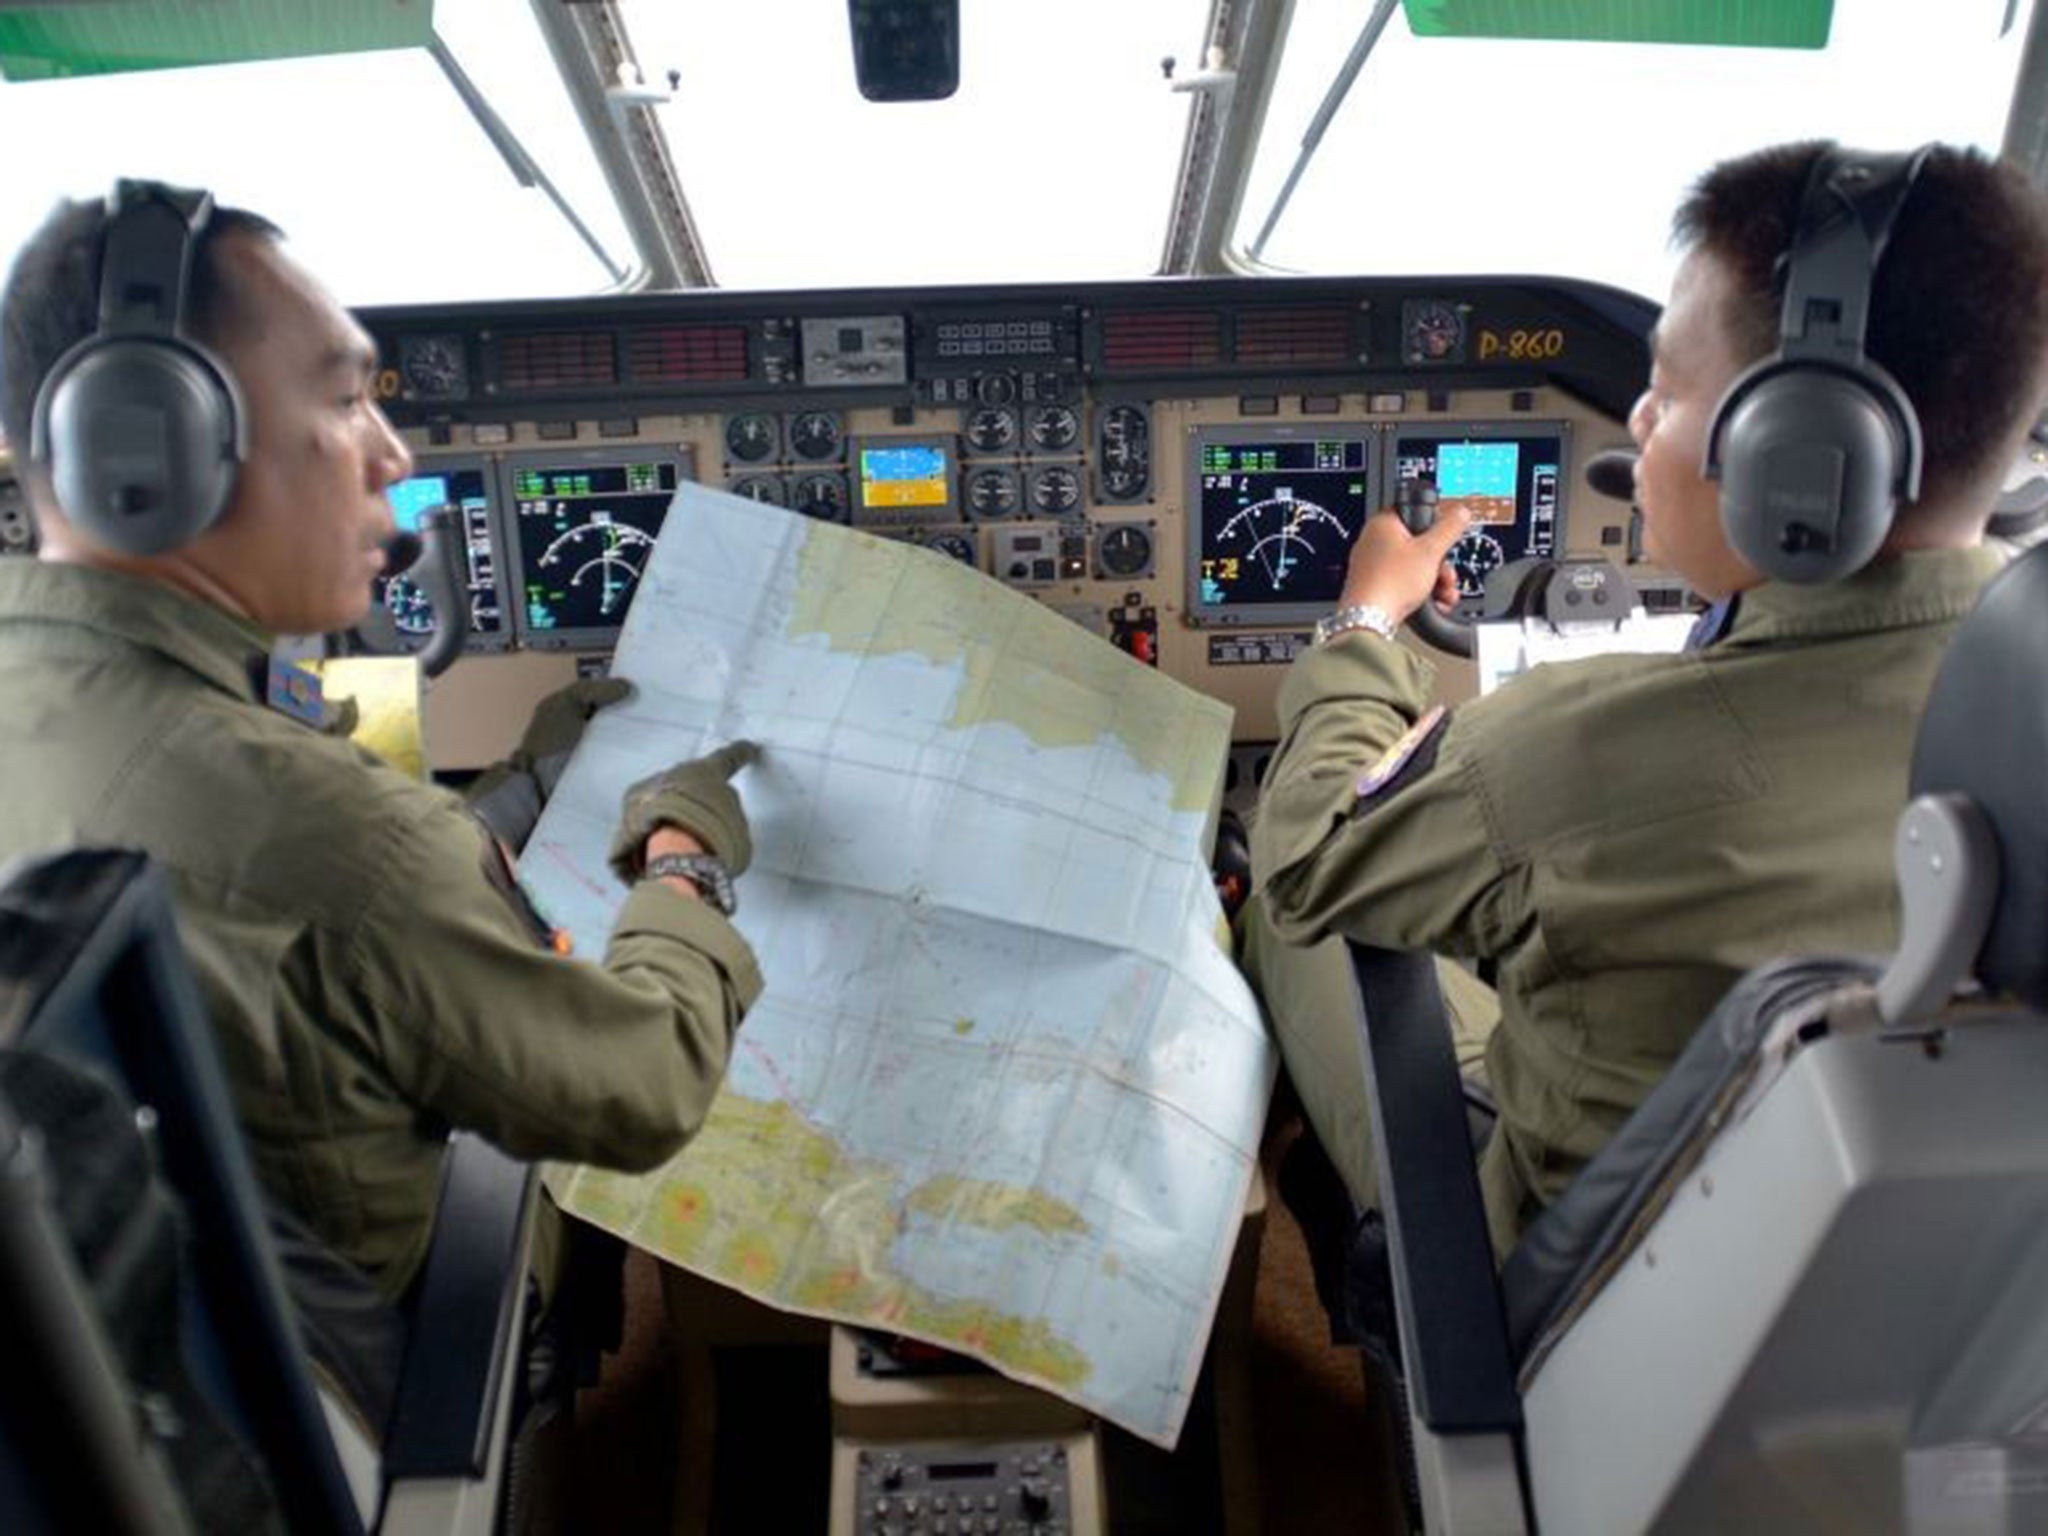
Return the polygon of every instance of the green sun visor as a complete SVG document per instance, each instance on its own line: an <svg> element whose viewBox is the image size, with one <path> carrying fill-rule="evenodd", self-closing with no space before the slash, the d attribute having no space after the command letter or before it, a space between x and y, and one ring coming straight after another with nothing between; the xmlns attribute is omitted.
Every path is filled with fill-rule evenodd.
<svg viewBox="0 0 2048 1536"><path fill-rule="evenodd" d="M1410 29L1416 37L1507 38L1820 49L1827 45L1834 0L1402 0Z"/></svg>
<svg viewBox="0 0 2048 1536"><path fill-rule="evenodd" d="M432 33L432 0L74 0L70 3L0 1L0 79L25 81L314 55L337 54L427 45Z"/></svg>

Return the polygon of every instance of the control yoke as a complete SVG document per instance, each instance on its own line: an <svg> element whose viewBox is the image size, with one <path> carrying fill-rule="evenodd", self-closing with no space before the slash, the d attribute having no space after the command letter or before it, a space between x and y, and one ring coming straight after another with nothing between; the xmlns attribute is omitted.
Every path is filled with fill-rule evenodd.
<svg viewBox="0 0 2048 1536"><path fill-rule="evenodd" d="M1472 622L1444 613L1431 598L1426 598L1407 620L1408 627L1420 639L1434 648L1452 655L1469 658L1475 653L1475 641ZM1437 516L1439 492L1433 479L1418 476L1401 482L1396 488L1395 510L1409 533L1419 535L1433 526Z"/></svg>
<svg viewBox="0 0 2048 1536"><path fill-rule="evenodd" d="M421 519L424 551L413 576L431 605L436 620L434 632L418 658L425 677L438 677L459 655L468 634L470 618L468 595L459 577L462 543L457 531L457 508L445 503L426 512Z"/></svg>

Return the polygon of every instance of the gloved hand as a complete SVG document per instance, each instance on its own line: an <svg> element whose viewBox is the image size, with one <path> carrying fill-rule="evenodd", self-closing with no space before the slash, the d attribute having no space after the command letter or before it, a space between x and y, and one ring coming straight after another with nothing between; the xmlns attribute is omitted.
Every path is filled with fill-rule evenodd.
<svg viewBox="0 0 2048 1536"><path fill-rule="evenodd" d="M601 707L631 696L633 686L623 678L581 679L547 695L535 708L520 743L506 759L487 770L465 792L465 798L493 833L516 853L522 850L562 775L590 717Z"/></svg>
<svg viewBox="0 0 2048 1536"><path fill-rule="evenodd" d="M582 678L547 695L536 705L528 726L510 759L513 766L533 775L544 798L552 794L591 717L601 708L632 696L634 686L624 678Z"/></svg>
<svg viewBox="0 0 2048 1536"><path fill-rule="evenodd" d="M752 741L738 740L703 758L683 762L631 785L624 796L621 821L610 846L609 859L613 870L628 884L640 876L647 839L658 826L673 825L693 835L737 877L751 860L751 839L741 802L728 781L738 769L757 759L761 749Z"/></svg>

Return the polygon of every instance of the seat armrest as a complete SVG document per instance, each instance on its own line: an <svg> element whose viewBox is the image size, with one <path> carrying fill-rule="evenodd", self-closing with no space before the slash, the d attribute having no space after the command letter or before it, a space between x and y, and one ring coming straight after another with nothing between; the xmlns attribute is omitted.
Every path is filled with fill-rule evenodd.
<svg viewBox="0 0 2048 1536"><path fill-rule="evenodd" d="M485 1474L499 1399L520 1344L512 1337L526 1283L526 1260L537 1187L535 1169L472 1135L459 1132L450 1139L432 1238L412 1310L406 1351L384 1447L383 1466L387 1480L432 1477L477 1478Z"/></svg>
<svg viewBox="0 0 2048 1536"><path fill-rule="evenodd" d="M1349 944L1362 1011L1359 1018L1391 1266L1406 1368L1415 1411L1422 1424L1440 1435L1519 1434L1522 1421L1459 1073L1431 955L1378 949Z"/></svg>

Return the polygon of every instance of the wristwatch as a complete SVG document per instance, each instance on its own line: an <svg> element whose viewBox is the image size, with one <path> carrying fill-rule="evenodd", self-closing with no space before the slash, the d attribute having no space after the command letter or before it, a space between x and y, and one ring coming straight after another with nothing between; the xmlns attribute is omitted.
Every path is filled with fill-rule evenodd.
<svg viewBox="0 0 2048 1536"><path fill-rule="evenodd" d="M1316 623L1314 630L1314 644L1320 646L1343 634L1358 630L1368 630L1386 640L1395 639L1396 623L1385 610L1374 604L1359 604L1341 608Z"/></svg>
<svg viewBox="0 0 2048 1536"><path fill-rule="evenodd" d="M730 916L736 911L736 894L734 880L725 863L714 855L706 853L667 853L648 858L642 872L642 879L681 877L695 884L703 900L723 915Z"/></svg>

